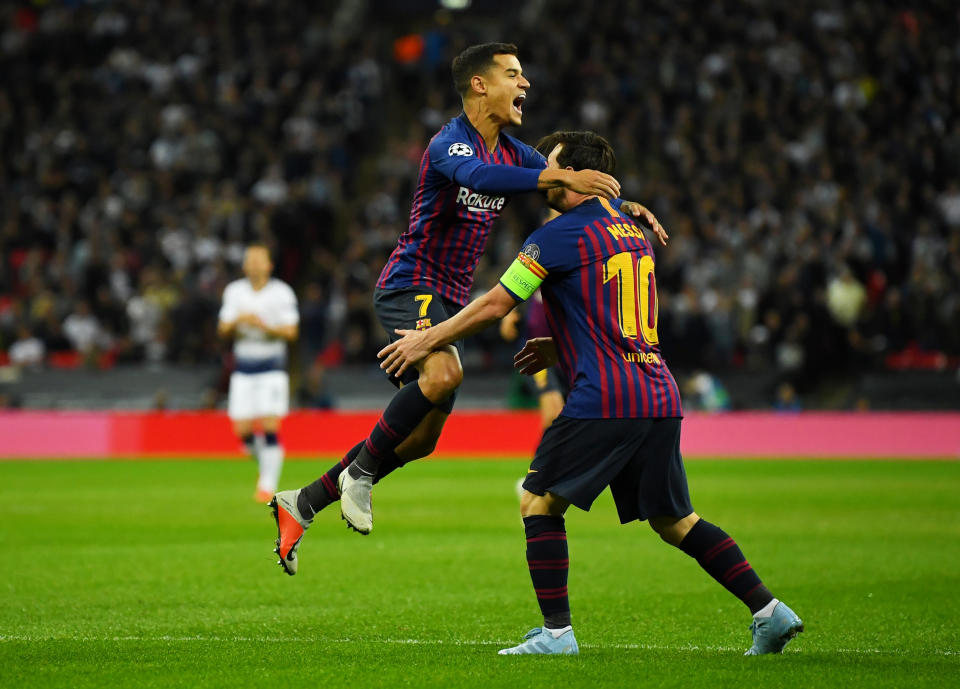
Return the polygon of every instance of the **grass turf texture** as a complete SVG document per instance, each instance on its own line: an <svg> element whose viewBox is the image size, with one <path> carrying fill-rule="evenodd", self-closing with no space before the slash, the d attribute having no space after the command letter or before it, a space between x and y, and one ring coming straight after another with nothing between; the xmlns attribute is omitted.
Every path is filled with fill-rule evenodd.
<svg viewBox="0 0 960 689"><path fill-rule="evenodd" d="M644 525L619 526L607 492L589 513L568 513L573 616L582 655L576 658L498 657L495 650L515 643L540 620L525 565L523 535L513 486L527 464L518 462L419 462L395 474L375 491L376 528L368 538L346 531L335 508L322 513L305 537L298 576L284 576L271 553L276 532L267 508L252 503L253 468L250 464L190 462L0 463L0 687L211 687L266 686L620 687L826 686L863 687L941 686L959 671L960 567L960 463L696 461L687 465L696 510L734 535L765 582L803 617L808 629L780 656L743 658L749 639L747 610L680 552L664 544ZM300 486L330 464L326 461L287 463L283 486Z"/></svg>

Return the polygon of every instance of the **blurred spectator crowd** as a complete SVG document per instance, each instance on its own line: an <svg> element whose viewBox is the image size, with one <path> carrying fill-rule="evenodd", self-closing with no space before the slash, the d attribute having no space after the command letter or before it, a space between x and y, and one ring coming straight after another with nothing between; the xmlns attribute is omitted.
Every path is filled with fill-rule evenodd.
<svg viewBox="0 0 960 689"><path fill-rule="evenodd" d="M0 357L20 366L219 361L226 350L214 334L222 288L237 276L244 244L262 240L274 249L277 275L296 287L302 311L300 362L371 362L383 336L370 307L373 283L406 222L420 156L431 135L459 110L448 63L467 44L491 40L516 42L531 87L519 136L530 143L554 129L592 129L608 137L616 149L624 196L647 204L671 233L670 246L658 251L659 331L668 362L677 371L770 370L803 393L827 378L883 368L957 366L960 338L960 12L954 1L914 3L908 11L886 3L835 0L674 2L534 0L518 3L476 0L464 13L436 10L427 2L298 3L291 0L135 0L116 2L3 3L0 18ZM485 290L544 212L541 198L514 198L498 224L476 279ZM505 358L494 335L473 343L469 366L500 366Z"/></svg>

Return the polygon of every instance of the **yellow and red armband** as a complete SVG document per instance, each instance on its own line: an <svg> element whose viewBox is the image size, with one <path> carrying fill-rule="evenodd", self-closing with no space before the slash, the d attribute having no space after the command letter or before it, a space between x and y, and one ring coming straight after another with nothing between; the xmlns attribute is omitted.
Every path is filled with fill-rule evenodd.
<svg viewBox="0 0 960 689"><path fill-rule="evenodd" d="M539 287L548 274L546 270L530 256L521 252L500 279L500 284L516 298L520 301L524 301L530 298Z"/></svg>

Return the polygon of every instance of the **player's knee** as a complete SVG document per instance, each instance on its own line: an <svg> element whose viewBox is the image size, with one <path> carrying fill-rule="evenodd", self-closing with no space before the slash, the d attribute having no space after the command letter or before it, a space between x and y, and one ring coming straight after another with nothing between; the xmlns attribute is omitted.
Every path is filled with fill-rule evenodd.
<svg viewBox="0 0 960 689"><path fill-rule="evenodd" d="M422 375L419 382L422 392L427 398L436 403L444 401L459 387L463 379L463 371L458 361L452 360L441 366L433 366L427 375Z"/></svg>
<svg viewBox="0 0 960 689"><path fill-rule="evenodd" d="M535 504L536 499L540 497L525 490L521 493L520 507L521 517L527 517L539 513L533 510L538 506Z"/></svg>
<svg viewBox="0 0 960 689"><path fill-rule="evenodd" d="M668 538L670 527L670 521L661 517L653 517L648 520L651 529L663 540L669 543L671 542Z"/></svg>
<svg viewBox="0 0 960 689"><path fill-rule="evenodd" d="M678 546L699 518L694 512L689 515L681 518L670 516L650 517L649 522L652 529L667 543L674 546Z"/></svg>
<svg viewBox="0 0 960 689"><path fill-rule="evenodd" d="M542 496L524 490L521 496L521 501L520 509L522 517L537 516L562 516L566 508L566 503L549 493Z"/></svg>
<svg viewBox="0 0 960 689"><path fill-rule="evenodd" d="M451 393L459 387L463 379L463 369L458 360L451 361L440 370L440 375L437 380L438 385L442 387L447 392Z"/></svg>

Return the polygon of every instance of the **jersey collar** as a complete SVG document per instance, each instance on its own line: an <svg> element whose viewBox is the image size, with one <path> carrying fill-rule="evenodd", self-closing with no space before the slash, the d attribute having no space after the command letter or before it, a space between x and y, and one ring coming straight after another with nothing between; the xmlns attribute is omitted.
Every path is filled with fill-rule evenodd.
<svg viewBox="0 0 960 689"><path fill-rule="evenodd" d="M465 125L476 137L485 152L489 153L491 152L487 147L483 137L469 119L465 112L462 112L459 117ZM499 147L499 134L498 136L498 140L496 148Z"/></svg>

